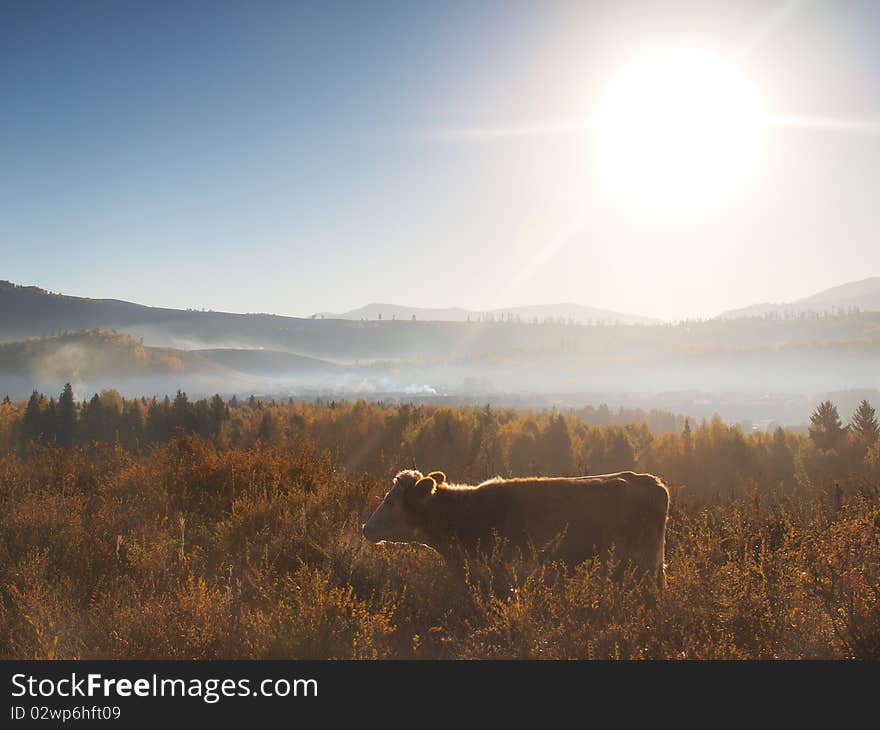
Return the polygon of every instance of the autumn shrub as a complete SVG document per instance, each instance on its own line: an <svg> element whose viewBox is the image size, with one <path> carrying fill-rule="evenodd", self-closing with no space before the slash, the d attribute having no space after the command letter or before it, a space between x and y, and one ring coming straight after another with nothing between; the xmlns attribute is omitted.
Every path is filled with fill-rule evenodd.
<svg viewBox="0 0 880 730"><path fill-rule="evenodd" d="M371 545L361 537L360 526L391 485L384 457L355 460L317 445L321 439L303 420L296 440L270 443L258 438L246 447L188 433L135 449L98 442L62 449L44 445L0 457L0 656L22 658L507 658L594 659L877 658L880 654L880 502L875 478L869 470L821 483L795 475L764 485L749 478L735 491L716 481L714 496L671 478L672 508L668 525L666 586L661 590L613 559L564 567L538 551L514 555L499 549L450 567L431 549L416 545ZM396 411L346 407L331 416L340 428L348 418L351 443L402 417ZM548 471L563 427L556 420L557 438L547 441L545 431L525 429L513 415L501 425L506 437L536 440ZM432 435L457 443L462 437L456 409L432 412ZM649 448L645 435L618 427L602 437L616 449ZM721 434L716 423L717 456L744 448L741 436ZM431 441L398 427L404 446L430 455ZM503 457L468 441L474 465ZM587 430L572 433L572 452L592 459L580 440L592 438ZM470 411L466 419L489 428L485 412ZM760 447L782 450L788 442L777 437ZM713 438L709 426L695 441Z"/></svg>

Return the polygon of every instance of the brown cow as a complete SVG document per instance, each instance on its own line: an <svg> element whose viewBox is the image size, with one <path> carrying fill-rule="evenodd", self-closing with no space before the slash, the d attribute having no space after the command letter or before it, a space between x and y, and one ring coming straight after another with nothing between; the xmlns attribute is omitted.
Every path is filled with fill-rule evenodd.
<svg viewBox="0 0 880 730"><path fill-rule="evenodd" d="M364 537L375 543L384 542L420 543L435 549L449 561L460 548L467 554L489 548L496 535L516 547L545 546L560 538L554 556L572 565L606 552L614 545L616 558L629 561L662 584L664 573L664 552L669 493L662 481L653 475L628 472L576 478L544 478L492 479L475 486L447 484L443 472L432 472L426 476L414 469L396 474L391 489L363 528Z"/></svg>

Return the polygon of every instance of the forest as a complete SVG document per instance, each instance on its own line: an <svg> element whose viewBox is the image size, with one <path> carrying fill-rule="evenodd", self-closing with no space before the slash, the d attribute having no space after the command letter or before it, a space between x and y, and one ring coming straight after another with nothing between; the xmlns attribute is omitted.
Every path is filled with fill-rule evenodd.
<svg viewBox="0 0 880 730"><path fill-rule="evenodd" d="M538 658L597 659L880 658L880 430L874 408L864 400L855 413L841 414L830 400L817 406L807 431L746 432L717 418L694 422L670 414L590 408L563 411L405 404L343 400L189 399L183 391L165 399L127 398L110 389L80 400L68 384L60 393L1 403L0 416L0 656L7 658ZM672 497L667 543L667 584L662 590L599 558L569 567L553 563L551 551L509 557L494 549L473 560L461 581L431 549L415 545L371 545L361 538L360 525L381 500L398 468L442 469L452 482L475 483L493 476L595 474L627 469L656 473L668 483Z"/></svg>

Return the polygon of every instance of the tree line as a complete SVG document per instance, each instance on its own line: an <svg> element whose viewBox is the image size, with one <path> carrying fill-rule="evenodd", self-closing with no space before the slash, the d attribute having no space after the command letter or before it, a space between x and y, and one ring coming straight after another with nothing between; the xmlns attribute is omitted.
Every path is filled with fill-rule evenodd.
<svg viewBox="0 0 880 730"><path fill-rule="evenodd" d="M437 405L393 404L360 400L303 402L219 397L191 400L181 390L172 398L125 398L113 389L78 401L68 383L56 400L35 391L26 403L15 404L6 399L0 408L0 450L25 455L36 445L66 448L103 441L135 452L180 435L197 435L221 449L265 446L296 451L305 443L327 452L350 471L377 475L405 467L442 468L454 481L475 482L494 476L523 476L536 474L581 475L633 469L653 472L701 497L743 493L752 488L790 491L799 486L816 486L857 473L880 475L880 429L875 409L864 400L846 424L834 404L824 400L812 414L808 434L778 427L773 433L747 432L716 417L694 423L654 412L631 412L631 422L612 422L627 415L622 411L615 416L605 407L558 412L472 406L453 408ZM651 428L659 423L670 430Z"/></svg>

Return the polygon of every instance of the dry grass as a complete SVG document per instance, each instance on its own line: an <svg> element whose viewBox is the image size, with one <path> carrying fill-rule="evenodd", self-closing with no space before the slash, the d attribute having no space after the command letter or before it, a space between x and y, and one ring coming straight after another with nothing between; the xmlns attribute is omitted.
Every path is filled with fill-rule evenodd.
<svg viewBox="0 0 880 730"><path fill-rule="evenodd" d="M222 447L196 436L181 436L136 453L100 444L63 451L45 447L0 459L0 656L19 658L496 658L880 658L880 501L871 483L853 478L830 490L807 486L782 494L758 490L727 500L687 499L686 490L676 495L669 524L667 589L659 593L630 576L612 580L613 567L593 561L567 570L525 558L505 563L490 556L470 567L467 585L452 577L434 552L416 546L373 546L362 541L358 527L388 487L385 472L349 474L335 459L309 445Z"/></svg>

